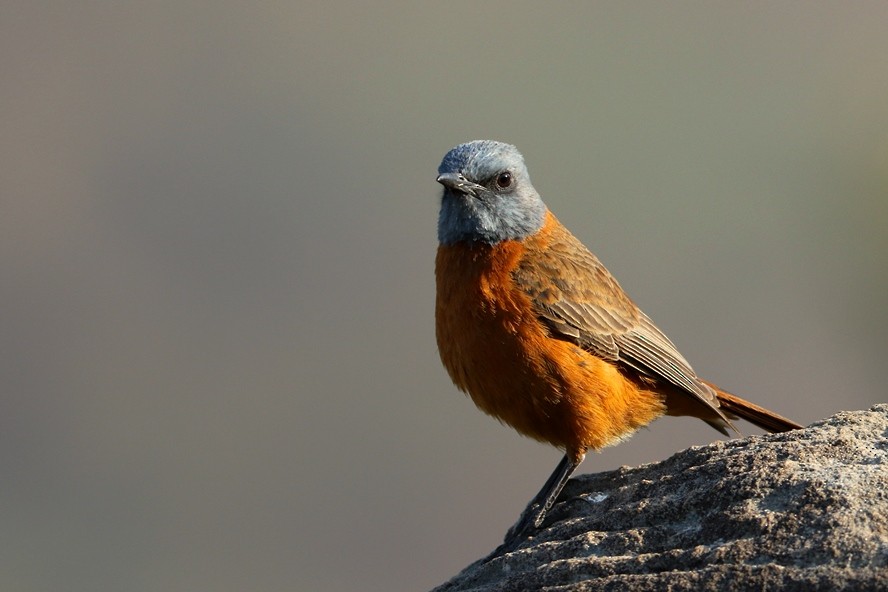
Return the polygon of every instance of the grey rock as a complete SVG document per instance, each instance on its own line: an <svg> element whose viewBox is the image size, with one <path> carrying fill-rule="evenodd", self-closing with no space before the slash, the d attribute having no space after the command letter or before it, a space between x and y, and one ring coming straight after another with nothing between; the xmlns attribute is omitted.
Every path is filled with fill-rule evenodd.
<svg viewBox="0 0 888 592"><path fill-rule="evenodd" d="M538 534L513 552L480 560L434 591L643 591L888 590L888 404L880 404L867 411L843 412L798 431L733 440L685 450L664 461L635 468L581 476L570 481Z"/></svg>

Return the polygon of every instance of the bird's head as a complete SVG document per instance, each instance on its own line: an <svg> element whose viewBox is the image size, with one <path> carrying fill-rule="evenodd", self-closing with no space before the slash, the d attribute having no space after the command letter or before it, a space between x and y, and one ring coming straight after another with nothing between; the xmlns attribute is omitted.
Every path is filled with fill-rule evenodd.
<svg viewBox="0 0 888 592"><path fill-rule="evenodd" d="M514 146L496 141L482 140L458 145L446 154L439 167L437 181L444 186L438 224L438 236L440 244L451 244L462 241L478 241L493 245L506 240L520 240L535 233L542 227L546 211L545 205L532 185L522 156Z"/></svg>

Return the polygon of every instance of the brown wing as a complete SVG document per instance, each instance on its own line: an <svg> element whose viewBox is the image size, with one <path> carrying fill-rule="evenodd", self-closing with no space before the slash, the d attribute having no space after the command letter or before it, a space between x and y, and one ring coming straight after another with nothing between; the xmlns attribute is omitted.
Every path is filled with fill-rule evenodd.
<svg viewBox="0 0 888 592"><path fill-rule="evenodd" d="M550 328L555 336L574 342L601 358L621 364L647 376L677 386L717 411L719 405L714 392L699 379L689 364L670 341L628 297L617 282L595 256L572 235L560 226L553 230L546 248L534 252L534 257L525 257L513 273L513 280L532 300L540 317ZM725 426L714 426L723 431Z"/></svg>

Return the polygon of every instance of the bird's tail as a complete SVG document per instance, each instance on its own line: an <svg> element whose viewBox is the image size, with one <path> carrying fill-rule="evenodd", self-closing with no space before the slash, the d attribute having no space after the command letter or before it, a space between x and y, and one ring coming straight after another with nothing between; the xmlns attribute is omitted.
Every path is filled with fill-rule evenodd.
<svg viewBox="0 0 888 592"><path fill-rule="evenodd" d="M778 414L724 391L711 383L705 383L715 391L722 411L729 415L735 415L769 432L783 432L803 428L803 426Z"/></svg>

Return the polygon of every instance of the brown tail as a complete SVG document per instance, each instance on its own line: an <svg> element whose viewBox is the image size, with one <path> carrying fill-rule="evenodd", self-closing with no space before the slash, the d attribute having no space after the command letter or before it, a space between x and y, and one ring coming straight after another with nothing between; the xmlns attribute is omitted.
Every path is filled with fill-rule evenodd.
<svg viewBox="0 0 888 592"><path fill-rule="evenodd" d="M728 414L735 415L769 432L784 432L805 427L782 416L722 390L709 382L705 383L715 390L720 405L720 409Z"/></svg>

